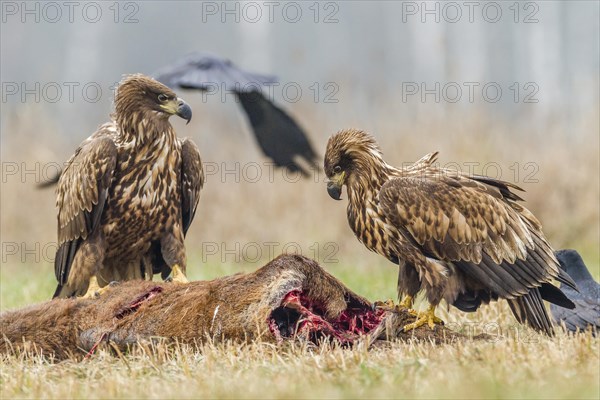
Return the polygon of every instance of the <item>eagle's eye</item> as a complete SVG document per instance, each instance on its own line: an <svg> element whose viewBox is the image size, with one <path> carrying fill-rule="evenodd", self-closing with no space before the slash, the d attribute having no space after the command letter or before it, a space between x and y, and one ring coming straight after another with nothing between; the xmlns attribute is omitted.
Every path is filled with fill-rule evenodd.
<svg viewBox="0 0 600 400"><path fill-rule="evenodd" d="M169 97L167 95L163 94L159 94L158 96L158 100L163 103L167 101L168 101Z"/></svg>
<svg viewBox="0 0 600 400"><path fill-rule="evenodd" d="M333 170L336 174L340 173L342 169L341 168L339 165L336 165Z"/></svg>

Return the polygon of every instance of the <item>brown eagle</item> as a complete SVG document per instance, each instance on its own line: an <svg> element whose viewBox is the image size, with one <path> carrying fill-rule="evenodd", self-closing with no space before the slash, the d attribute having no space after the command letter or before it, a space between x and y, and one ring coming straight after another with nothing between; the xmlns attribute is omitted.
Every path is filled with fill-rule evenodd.
<svg viewBox="0 0 600 400"><path fill-rule="evenodd" d="M168 119L175 114L189 122L192 115L190 107L171 90L157 81L144 75L137 74L124 77L119 85L115 97L115 111L111 116L111 122L101 125L97 131L82 143L68 162L59 179L57 191L58 223L58 249L55 259L55 271L58 284L54 297L93 296L111 281L145 277L165 267L175 281L185 281L186 260L183 240L195 213L204 179L199 150L191 140L178 138Z"/></svg>
<svg viewBox="0 0 600 400"><path fill-rule="evenodd" d="M364 131L350 129L337 132L328 141L324 165L329 181L327 187L329 195L336 200L340 200L342 185L346 186L348 198L347 215L350 226L359 240L369 249L399 265L398 296L403 298L399 306L411 309L416 295L423 290L430 304L426 312L418 313L416 322L405 326L406 331L428 323L431 328L440 321L435 315L435 309L442 299L465 312L472 312L491 300L506 299L517 320L547 334L553 334L552 324L541 299L571 309L575 306L551 281L556 279L575 289L575 283L561 268L541 230L541 225L531 212L517 202L521 199L513 190L522 190L513 184L482 176L468 176L456 171L435 166L437 153L427 155L409 167L398 169L386 163L374 138Z"/></svg>

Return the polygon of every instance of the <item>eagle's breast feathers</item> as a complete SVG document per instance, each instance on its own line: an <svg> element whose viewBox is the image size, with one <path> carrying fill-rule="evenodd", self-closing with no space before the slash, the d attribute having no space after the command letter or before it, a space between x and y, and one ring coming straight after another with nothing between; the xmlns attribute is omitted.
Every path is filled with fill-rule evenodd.
<svg viewBox="0 0 600 400"><path fill-rule="evenodd" d="M136 143L126 142L120 144L118 162L112 187L109 193L107 209L103 217L103 231L106 237L110 254L120 254L128 249L131 256L136 256L148 248L151 240L156 240L162 231L181 228L181 192L182 188L181 157L181 145L172 130L157 135L155 140Z"/></svg>

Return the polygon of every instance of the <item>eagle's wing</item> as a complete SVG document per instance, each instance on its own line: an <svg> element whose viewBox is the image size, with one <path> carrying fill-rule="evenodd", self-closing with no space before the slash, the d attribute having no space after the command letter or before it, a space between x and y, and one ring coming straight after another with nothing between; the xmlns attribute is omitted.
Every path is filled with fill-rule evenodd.
<svg viewBox="0 0 600 400"><path fill-rule="evenodd" d="M181 140L181 152L182 156L181 173L181 207L183 234L186 235L193 220L199 202L200 194L205 179L200 154L198 148L190 138L185 138ZM166 279L171 272L171 268L167 264L162 253L160 241L153 241L148 252L148 261L152 267L152 273L155 274L161 273L162 278Z"/></svg>
<svg viewBox="0 0 600 400"><path fill-rule="evenodd" d="M59 179L57 191L58 227L58 249L55 260L55 274L60 286L65 284L77 250L82 242L99 227L102 214L112 180L117 158L117 147L108 132L104 132L101 127L101 130L82 143L68 162Z"/></svg>
<svg viewBox="0 0 600 400"><path fill-rule="evenodd" d="M201 190L204 184L204 175L199 150L192 140L187 138L182 140L182 177L182 222L184 235L186 234L194 217L199 200Z"/></svg>
<svg viewBox="0 0 600 400"><path fill-rule="evenodd" d="M237 93L238 97L250 123L256 140L262 151L267 157L271 158L277 166L287 168L293 172L300 172L305 176L310 176L309 172L297 162L296 157L302 158L312 168L318 171L320 169L317 155L304 131L297 122L258 91L246 93Z"/></svg>
<svg viewBox="0 0 600 400"><path fill-rule="evenodd" d="M513 298L527 293L529 288L538 287L556 278L570 285L576 286L559 268L559 264L541 231L540 223L528 210L515 202L517 196L510 191L513 186L508 183L488 178L470 178L443 170L434 173L420 172L410 176L395 178L384 184L379 194L379 199L384 213L397 228L420 248L425 256L444 261L452 261L468 275L489 286L495 293L504 298Z"/></svg>

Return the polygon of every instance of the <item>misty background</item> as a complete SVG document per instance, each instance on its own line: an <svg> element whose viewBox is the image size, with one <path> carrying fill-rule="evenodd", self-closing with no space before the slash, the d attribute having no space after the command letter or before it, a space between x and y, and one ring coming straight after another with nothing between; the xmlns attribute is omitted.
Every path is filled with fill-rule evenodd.
<svg viewBox="0 0 600 400"><path fill-rule="evenodd" d="M483 112L507 120L553 117L573 136L579 119L587 117L598 106L599 34L599 7L597 2L433 2L356 1L342 2L264 2L141 1L131 2L75 2L74 6L53 7L41 2L3 2L1 81L25 84L29 90L39 81L41 87L51 82L60 84L63 94L54 104L41 98L40 105L58 120L57 129L78 140L91 133L95 124L104 121L111 102L110 88L124 74L138 72L149 74L192 51L205 51L230 59L239 66L251 71L276 74L283 83L272 91L276 100L283 100L287 109L302 107L327 115L333 126L342 127L349 122L365 126L374 125L382 108L395 114L399 124L406 118L425 118L431 114ZM192 102L214 108L218 118L237 118L236 108L215 105L224 101L218 95L199 101L195 94L181 93ZM35 98L19 90L17 94L3 95L3 129L10 114ZM98 83L104 92L97 102L86 101L82 92L83 84ZM303 91L299 97L290 86L292 103L283 97L283 85L297 82ZM65 82L81 83L70 100ZM498 84L488 88L488 99L484 98L483 86L490 83ZM469 101L468 82L473 83L473 101ZM331 132L310 132L315 137L328 136ZM315 82L320 86L320 94L310 88ZM49 88L48 99L55 100L55 92ZM338 103L325 103L327 94ZM224 103L234 103L234 97L230 94ZM92 87L89 98L97 100ZM432 91L423 97L423 89ZM498 97L495 87L503 91ZM337 85L324 88L329 82Z"/></svg>

